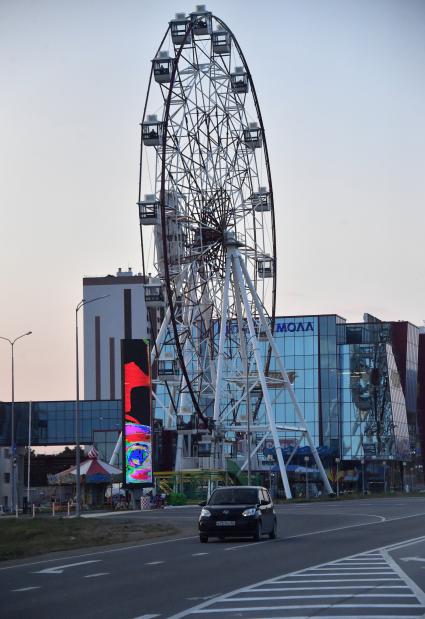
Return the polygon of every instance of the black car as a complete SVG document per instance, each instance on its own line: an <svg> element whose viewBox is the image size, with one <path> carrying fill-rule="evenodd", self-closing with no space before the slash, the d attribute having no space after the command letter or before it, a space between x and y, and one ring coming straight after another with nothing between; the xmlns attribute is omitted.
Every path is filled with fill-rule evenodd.
<svg viewBox="0 0 425 619"><path fill-rule="evenodd" d="M232 536L237 537L250 536L257 542L263 534L267 534L271 539L275 539L277 535L277 521L272 500L266 488L257 486L231 486L217 488L212 494L208 501L200 504L202 508L199 520L199 529L200 541L204 543L208 541L209 537L217 537L221 539Z"/></svg>

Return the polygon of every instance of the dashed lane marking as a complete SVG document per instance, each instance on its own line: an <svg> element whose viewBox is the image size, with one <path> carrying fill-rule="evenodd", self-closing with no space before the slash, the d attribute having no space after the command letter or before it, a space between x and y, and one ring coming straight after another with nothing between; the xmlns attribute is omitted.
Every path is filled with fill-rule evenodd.
<svg viewBox="0 0 425 619"><path fill-rule="evenodd" d="M165 561L151 561L153 562L148 562L144 564L146 565L159 565L165 563Z"/></svg>
<svg viewBox="0 0 425 619"><path fill-rule="evenodd" d="M111 573L107 572L102 572L100 573L96 573L90 574L83 576L86 578L91 578L100 577L105 575L109 575Z"/></svg>
<svg viewBox="0 0 425 619"><path fill-rule="evenodd" d="M26 587L15 589L13 589L12 592L23 592L36 589L40 589L42 587L38 586L28 586L30 587Z"/></svg>

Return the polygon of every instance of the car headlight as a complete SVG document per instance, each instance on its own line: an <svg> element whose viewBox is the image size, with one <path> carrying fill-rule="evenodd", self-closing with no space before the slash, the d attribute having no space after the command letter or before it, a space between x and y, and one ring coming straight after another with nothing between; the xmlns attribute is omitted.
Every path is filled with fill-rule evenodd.
<svg viewBox="0 0 425 619"><path fill-rule="evenodd" d="M254 516L257 514L257 510L254 506L253 508L249 508L243 511L242 516L246 516L244 517L250 516Z"/></svg>
<svg viewBox="0 0 425 619"><path fill-rule="evenodd" d="M209 517L211 516L211 512L207 509L206 508L202 508L200 515L200 517Z"/></svg>

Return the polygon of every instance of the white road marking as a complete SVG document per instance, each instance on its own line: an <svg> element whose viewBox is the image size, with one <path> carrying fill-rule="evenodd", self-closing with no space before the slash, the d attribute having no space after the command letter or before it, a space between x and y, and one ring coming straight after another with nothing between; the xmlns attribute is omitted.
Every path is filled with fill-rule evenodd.
<svg viewBox="0 0 425 619"><path fill-rule="evenodd" d="M343 599L349 596L351 600L356 597L363 598L381 598L385 597L408 598L416 598L414 594L371 594L359 593L355 595L349 595L345 592L340 594L308 595L303 595L301 599L321 599L336 598ZM294 599L299 600L301 596L297 595L283 595L281 596L257 596L233 598L226 598L226 602L235 602L258 601Z"/></svg>
<svg viewBox="0 0 425 619"><path fill-rule="evenodd" d="M83 576L86 578L91 578L98 577L111 574L108 572L102 572L100 573L96 573L90 574Z"/></svg>
<svg viewBox="0 0 425 619"><path fill-rule="evenodd" d="M422 605L425 605L425 594L419 586L407 575L388 553L384 548L382 551L382 553L385 558L397 574L399 574L400 578L404 580L409 587L413 590L419 600L421 601Z"/></svg>
<svg viewBox="0 0 425 619"><path fill-rule="evenodd" d="M406 610L411 618L424 617L425 603L425 594L405 573L389 554L393 547L389 545L372 551L361 553L287 574L245 587L201 603L168 619L181 619L188 616L215 615L228 618L238 613L258 613L255 617L275 615L280 610L279 619L296 619L301 619L301 613L313 609L320 612L332 609L334 613L343 612L338 616L345 619L344 610L349 609L350 619L364 619L368 616L374 619L384 616L389 619L390 615L385 613L386 609ZM351 563L351 568L347 568L347 561L354 559L369 560L378 558L386 563L387 570L383 572L386 576L380 577L382 568L357 567L355 562ZM425 541L424 535L414 541ZM334 591L326 594L321 588ZM345 569L352 569L354 572L344 573ZM413 540L408 540L405 545L413 544ZM302 584L299 588L293 586L298 583ZM335 583L346 583L335 587ZM367 593L364 589L368 589L372 593ZM338 619L335 613L332 619ZM402 613L403 618L407 619L406 615ZM396 544L396 549L402 547ZM311 616L308 611L306 617ZM348 578L339 578L344 575Z"/></svg>
<svg viewBox="0 0 425 619"><path fill-rule="evenodd" d="M204 556L210 554L206 552L198 552L200 553L196 553L192 554L193 557L200 556Z"/></svg>
<svg viewBox="0 0 425 619"><path fill-rule="evenodd" d="M401 561L408 562L412 561L421 562L425 562L425 558L417 557L405 557L400 559L403 560Z"/></svg>
<svg viewBox="0 0 425 619"><path fill-rule="evenodd" d="M333 578L327 579L317 579L305 578L301 580L274 580L274 582L279 583L287 582L291 584L296 583L314 583L314 584L322 582L330 583L337 582L360 582L369 581L369 578L359 578L355 579L351 578L343 579L337 579ZM400 579L397 577L390 578L374 578L373 580L374 582L387 581L397 581Z"/></svg>
<svg viewBox="0 0 425 619"><path fill-rule="evenodd" d="M75 555L65 556L58 558L50 559L46 559L38 561L25 563L20 563L13 565L4 567L0 567L0 571L14 569L59 561L69 559L81 558L91 556L95 556L119 552L124 552L128 550L132 550L179 541L184 541L198 538L198 535L194 536L190 536L181 538L175 538L152 542L144 544L140 544L129 546L123 546L106 550L86 553Z"/></svg>
<svg viewBox="0 0 425 619"><path fill-rule="evenodd" d="M343 561L343 564L347 566L353 566L351 567L360 566L366 566L373 567L385 565L386 563L385 561L372 558L374 559L366 560L351 560ZM330 564L335 563L338 561L333 561L335 562L330 562Z"/></svg>
<svg viewBox="0 0 425 619"><path fill-rule="evenodd" d="M196 613L202 614L213 613L246 612L284 610L315 609L329 608L329 604L315 604L313 605L291 605L243 607L229 607L217 609L207 609L197 610ZM381 609L386 608L411 608L409 609L418 608L423 609L423 604L338 604L338 608L354 609L367 608ZM419 615L415 615L415 619L419 619ZM174 619L179 615L173 617L169 619ZM347 615L345 615L345 619L347 619ZM385 615L385 619L387 619L387 615ZM351 614L349 619L352 619Z"/></svg>
<svg viewBox="0 0 425 619"><path fill-rule="evenodd" d="M23 592L27 591L42 588L39 586L31 586L29 587L20 588L16 589L13 589L12 592Z"/></svg>
<svg viewBox="0 0 425 619"><path fill-rule="evenodd" d="M185 598L189 601L193 601L206 600L219 596L217 595L222 595L219 593L217 594L212 594L207 596L191 597Z"/></svg>
<svg viewBox="0 0 425 619"><path fill-rule="evenodd" d="M144 564L146 565L157 565L165 563L165 561L151 561L153 562L148 562Z"/></svg>
<svg viewBox="0 0 425 619"><path fill-rule="evenodd" d="M80 562L57 566L34 572L32 573L47 574L62 574L65 568L66 569L72 567L89 564L97 562L99 562L102 560L90 560L88 561Z"/></svg>
<svg viewBox="0 0 425 619"><path fill-rule="evenodd" d="M251 542L250 543L240 544L236 546L230 547L225 548L226 551L241 550L239 549L249 548L253 548L257 547L261 544L267 543L270 540L265 540L257 542L255 544Z"/></svg>
<svg viewBox="0 0 425 619"><path fill-rule="evenodd" d="M339 576L344 575L340 572L330 572L325 571L327 572L323 572L316 574L310 574L308 575L315 576ZM358 580L369 580L372 575L369 572L364 572L362 573L356 573L355 577L356 576L358 577L363 575L367 577L368 578L358 578ZM388 575L392 573L391 571L387 571L383 572L375 572L373 575L377 574L380 575Z"/></svg>
<svg viewBox="0 0 425 619"><path fill-rule="evenodd" d="M364 574L378 574L378 570L382 570L384 567L384 565L380 565L376 567L370 567L369 565L366 567L360 567L348 565L337 565L334 563L332 563L330 568L328 567L317 567L312 570L314 572L320 572L323 570L327 570L332 569L356 571L360 570ZM387 570L385 571L390 572L393 570Z"/></svg>
<svg viewBox="0 0 425 619"><path fill-rule="evenodd" d="M267 587L255 588L255 592L263 592L286 591L311 591L312 587ZM314 587L319 590L334 590L341 589L345 590L350 589L369 589L371 588L370 584L366 585L325 586ZM378 590L381 588L386 590L389 589L410 589L405 585L380 585L374 588L374 590ZM328 582L336 582L332 580L333 581L325 581ZM304 581L307 582L312 582L310 581Z"/></svg>
<svg viewBox="0 0 425 619"><path fill-rule="evenodd" d="M4 567L0 567L0 571L8 570L54 562L68 559L102 555L118 552L125 552L129 550L133 550L151 546L170 543L178 541L184 541L198 538L198 535L176 538L129 546L124 546L107 550L92 552L52 559L46 559L38 561L25 563L20 563ZM283 541L313 535L352 528L357 528L363 526L373 526L382 523L380 522L362 523L329 529L310 532L292 536L286 538L282 538ZM402 520L425 515L425 512L418 513L394 518L387 518L386 522L390 522L398 520ZM242 548L254 548L265 541L254 544L250 544L240 545L225 550L236 550ZM412 544L419 540L425 540L424 536L412 540L408 543ZM400 544L403 545L404 541L394 545L394 548ZM285 513L286 509L282 509L281 512ZM424 500L422 499L418 497L419 500Z"/></svg>
<svg viewBox="0 0 425 619"><path fill-rule="evenodd" d="M133 619L153 619L160 616L159 614L145 614L141 616L139 616ZM403 619L405 619L404 617Z"/></svg>

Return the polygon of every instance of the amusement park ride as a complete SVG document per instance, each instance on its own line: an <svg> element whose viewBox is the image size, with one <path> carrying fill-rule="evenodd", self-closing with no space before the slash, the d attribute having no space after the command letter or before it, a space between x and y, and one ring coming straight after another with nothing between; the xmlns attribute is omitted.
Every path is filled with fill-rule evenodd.
<svg viewBox="0 0 425 619"><path fill-rule="evenodd" d="M179 14L170 23L153 60L141 127L141 155L138 200L144 273L149 272L149 284L145 284L146 304L151 316L162 319L151 349L153 410L162 410L166 426L178 430L176 471L197 467L224 471L226 458L239 456L241 468L250 470L266 444L273 444L286 498L292 497L281 446L286 437L291 437L295 452L302 443L308 444L327 493L332 490L295 395L293 387L273 337L276 289L276 237L273 193L267 146L260 108L250 71L238 42L226 23L199 5L191 15ZM275 402L284 389L293 405L295 423L276 422Z"/></svg>

